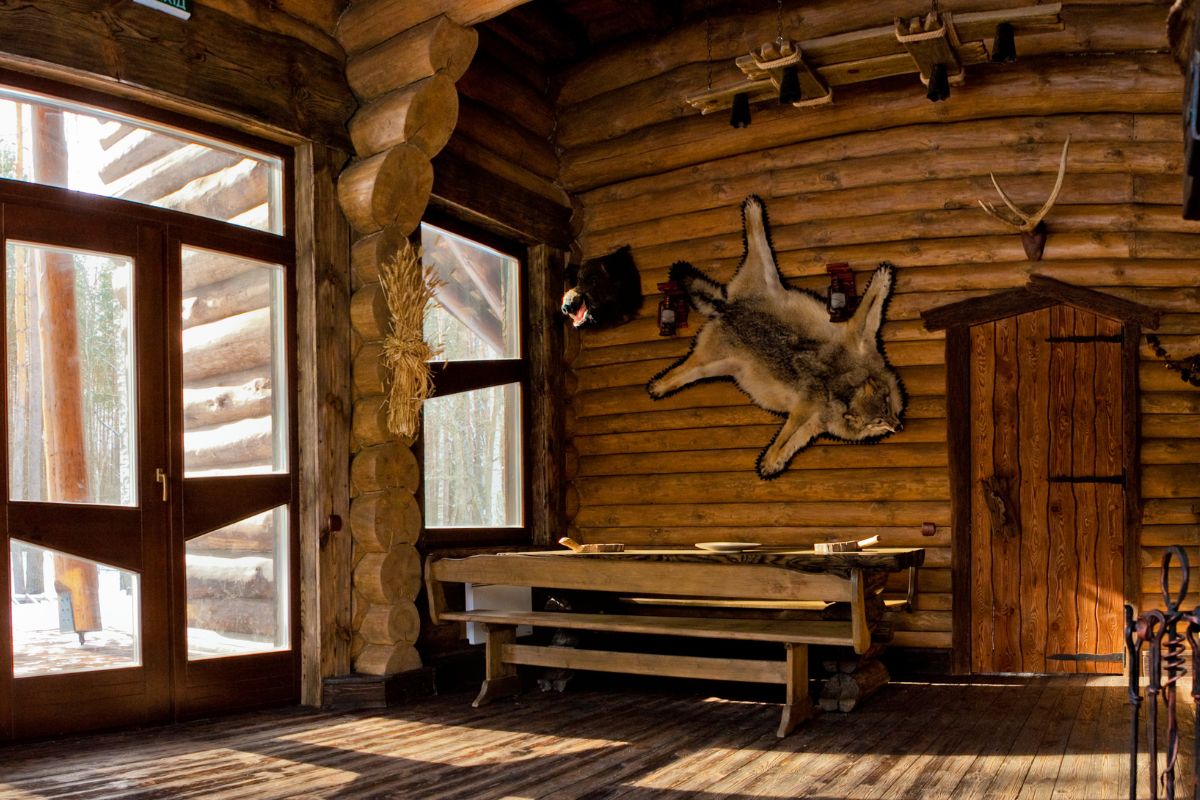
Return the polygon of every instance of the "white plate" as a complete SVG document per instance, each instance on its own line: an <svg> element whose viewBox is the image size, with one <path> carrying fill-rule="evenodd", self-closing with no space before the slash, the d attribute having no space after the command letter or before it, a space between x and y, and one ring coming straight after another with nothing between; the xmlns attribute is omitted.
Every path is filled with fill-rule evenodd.
<svg viewBox="0 0 1200 800"><path fill-rule="evenodd" d="M746 542L702 542L695 545L698 548L711 551L720 552L738 552L762 547L760 543Z"/></svg>

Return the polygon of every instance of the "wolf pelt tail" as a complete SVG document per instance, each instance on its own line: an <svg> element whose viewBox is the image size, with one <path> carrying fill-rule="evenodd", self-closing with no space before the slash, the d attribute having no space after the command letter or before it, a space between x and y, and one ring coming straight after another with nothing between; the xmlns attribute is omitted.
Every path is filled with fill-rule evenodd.
<svg viewBox="0 0 1200 800"><path fill-rule="evenodd" d="M710 279L688 262L681 261L673 264L669 272L670 280L677 283L686 291L691 308L707 317L719 317L723 312L727 302L726 287Z"/></svg>

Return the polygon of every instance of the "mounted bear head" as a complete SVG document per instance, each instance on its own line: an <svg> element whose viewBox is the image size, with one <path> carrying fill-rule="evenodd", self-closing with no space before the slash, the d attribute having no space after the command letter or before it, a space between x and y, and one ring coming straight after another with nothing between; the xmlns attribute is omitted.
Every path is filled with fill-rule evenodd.
<svg viewBox="0 0 1200 800"><path fill-rule="evenodd" d="M632 258L629 246L625 246L610 254L586 261L582 265L567 267L567 283L574 286L566 292L562 300L562 312L571 318L575 327L600 328L615 326L635 317L643 302L640 276Z"/></svg>

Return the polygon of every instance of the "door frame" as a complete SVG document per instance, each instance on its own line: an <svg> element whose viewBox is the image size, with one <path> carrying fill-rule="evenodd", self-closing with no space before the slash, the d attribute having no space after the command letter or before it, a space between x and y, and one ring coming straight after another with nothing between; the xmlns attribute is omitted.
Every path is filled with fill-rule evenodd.
<svg viewBox="0 0 1200 800"><path fill-rule="evenodd" d="M1161 311L1098 291L1071 285L1040 275L1032 275L1025 286L930 309L921 313L925 328L930 331L945 330L947 429L952 535L951 563L952 577L952 641L951 664L953 674L970 674L972 665L971 540L971 362L970 327L1058 305L1067 305L1119 321L1125 332L1122 345L1123 459L1127 478L1124 527L1124 601L1138 603L1140 579L1138 560L1131 555L1138 552L1142 511L1139 464L1140 412L1138 405L1138 350L1142 328L1157 329Z"/></svg>
<svg viewBox="0 0 1200 800"><path fill-rule="evenodd" d="M257 706L290 704L300 701L303 640L301 625L301 573L308 555L301 548L301 471L307 467L299 447L302 420L299 404L298 296L295 197L295 165L291 149L253 139L255 149L281 158L284 163L283 234L275 234L167 209L40 184L0 178L0 202L53 212L112 219L141 228L152 228L165 273L158 288L160 303L152 320L158 328L160 377L168 408L161 410L163 435L171 437L163 461L169 469L171 498L183 499L184 483L181 468L182 428L168 409L177 403L168 364L174 358L164 351L179 336L170 316L178 306L167 302L172 284L178 284L178 263L169 250L172 241L196 244L283 266L286 272L286 356L288 364L289 472L288 480L290 645L287 651L222 658L204 662L186 663L186 635L179 626L184 612L179 589L184 569L184 538L180 519L163 517L161 532L168 562L163 613L170 621L167 685L155 689L163 699L162 715L136 723L165 723L184 718L238 711ZM12 692L13 677L0 675L0 743L14 739ZM6 536L0 538L0 586L10 582ZM0 611L0 636L12 642L7 611ZM227 134L222 141L249 146L250 137ZM147 497L160 490L152 475L148 484L140 484ZM187 121L177 121L177 127L193 132L213 126L188 127ZM241 686L248 687L244 699L235 702L234 692ZM266 667L251 674L246 668L255 662ZM73 732L117 725L100 723ZM156 120L162 117L142 113L141 118ZM69 91L55 96L74 98ZM152 321L147 316L138 327ZM138 359L149 354L139 350Z"/></svg>

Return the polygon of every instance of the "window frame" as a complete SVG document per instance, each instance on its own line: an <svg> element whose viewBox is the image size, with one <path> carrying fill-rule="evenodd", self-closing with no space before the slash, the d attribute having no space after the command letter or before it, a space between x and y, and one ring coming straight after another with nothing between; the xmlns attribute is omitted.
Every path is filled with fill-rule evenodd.
<svg viewBox="0 0 1200 800"><path fill-rule="evenodd" d="M514 383L520 386L521 429L519 433L521 482L521 525L501 527L454 526L430 528L426 522L425 496L424 411L420 431L413 445L422 476L422 485L417 498L422 518L422 532L417 544L420 552L467 547L530 545L532 541L532 485L530 469L531 390L529 296L529 248L519 241L498 235L437 208L426 209L422 222L495 250L517 261L517 291L519 300L518 329L520 340L519 359L441 361L429 362L433 387L429 399ZM413 236L420 245L421 229L419 225Z"/></svg>

